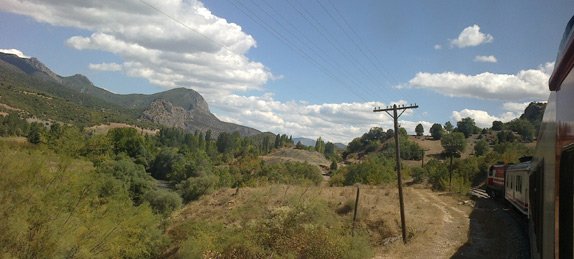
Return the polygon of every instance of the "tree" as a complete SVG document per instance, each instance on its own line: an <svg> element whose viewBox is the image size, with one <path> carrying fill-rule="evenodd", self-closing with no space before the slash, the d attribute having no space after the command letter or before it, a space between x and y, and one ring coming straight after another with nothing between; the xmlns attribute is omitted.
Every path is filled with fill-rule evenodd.
<svg viewBox="0 0 574 259"><path fill-rule="evenodd" d="M399 127L399 135L402 136L408 136L408 134L405 128L401 127L400 129Z"/></svg>
<svg viewBox="0 0 574 259"><path fill-rule="evenodd" d="M449 176L449 187L450 189L452 178L452 167L453 157L458 156L462 152L463 152L466 146L466 142L464 134L460 132L455 132L448 134L444 135L441 140L441 144L444 149L444 154L450 157Z"/></svg>
<svg viewBox="0 0 574 259"><path fill-rule="evenodd" d="M436 123L432 125L429 131L434 140L440 140L442 136L444 131L442 125L438 123Z"/></svg>
<svg viewBox="0 0 574 259"><path fill-rule="evenodd" d="M336 171L338 169L338 165L336 160L333 159L330 165L330 170L332 171Z"/></svg>
<svg viewBox="0 0 574 259"><path fill-rule="evenodd" d="M298 141L295 147L297 149L305 149L305 145L302 144L301 141Z"/></svg>
<svg viewBox="0 0 574 259"><path fill-rule="evenodd" d="M325 148L325 144L321 137L319 137L316 141L315 146L315 150L320 153L324 153Z"/></svg>
<svg viewBox="0 0 574 259"><path fill-rule="evenodd" d="M501 130L503 131L499 131L497 134L498 143L513 142L515 141L516 137L515 137L513 132L508 130Z"/></svg>
<svg viewBox="0 0 574 259"><path fill-rule="evenodd" d="M324 151L324 155L327 157L330 157L335 155L335 145L331 142L327 142L325 145Z"/></svg>
<svg viewBox="0 0 574 259"><path fill-rule="evenodd" d="M460 132L454 132L452 133L443 135L441 140L441 144L445 152L448 156L463 152L466 146L466 142L464 134Z"/></svg>
<svg viewBox="0 0 574 259"><path fill-rule="evenodd" d="M386 138L386 134L384 130L382 128L378 127L374 127L370 129L369 132L364 134L362 138L364 139L362 140L377 140L381 142L385 140Z"/></svg>
<svg viewBox="0 0 574 259"><path fill-rule="evenodd" d="M277 134L275 140L274 146L276 149L280 147L281 145L281 138L280 134Z"/></svg>
<svg viewBox="0 0 574 259"><path fill-rule="evenodd" d="M30 127L29 134L28 132L27 138L30 143L34 144L38 144L43 142L43 138L44 128L42 124L38 123L32 123Z"/></svg>
<svg viewBox="0 0 574 259"><path fill-rule="evenodd" d="M423 136L424 132L424 128L422 124L419 123L416 127L415 130L417 136Z"/></svg>
<svg viewBox="0 0 574 259"><path fill-rule="evenodd" d="M454 127L453 126L450 121L447 121L444 125L444 129L448 132L452 132Z"/></svg>
<svg viewBox="0 0 574 259"><path fill-rule="evenodd" d="M467 138L471 135L476 131L477 133L478 129L477 127L476 127L474 119L473 119L469 117L465 117L467 118L463 118L461 121L457 122L457 130L463 133L465 138Z"/></svg>
<svg viewBox="0 0 574 259"><path fill-rule="evenodd" d="M499 131L503 129L503 122L501 121L493 121L492 124L492 130L497 131Z"/></svg>
<svg viewBox="0 0 574 259"><path fill-rule="evenodd" d="M477 156L481 156L485 154L488 150L488 143L483 139L476 143L474 147L475 155Z"/></svg>
<svg viewBox="0 0 574 259"><path fill-rule="evenodd" d="M512 131L517 133L521 136L523 141L532 141L534 137L535 129L535 127L528 120L524 119L515 119L507 123L508 128Z"/></svg>

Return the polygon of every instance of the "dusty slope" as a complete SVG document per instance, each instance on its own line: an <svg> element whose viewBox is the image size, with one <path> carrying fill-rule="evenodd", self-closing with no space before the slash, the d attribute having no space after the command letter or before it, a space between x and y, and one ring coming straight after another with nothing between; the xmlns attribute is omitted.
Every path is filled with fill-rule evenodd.
<svg viewBox="0 0 574 259"><path fill-rule="evenodd" d="M358 224L360 231L367 231L377 258L446 258L455 254L457 250L467 242L467 236L469 228L469 215L472 208L466 205L461 205L457 199L444 194L433 192L427 189L409 187L405 189L405 199L407 227L410 238L409 243L405 245L401 242L400 219L397 193L395 187L378 187L362 186L359 204L359 220ZM354 199L355 187L311 187L285 186L281 185L257 188L242 188L236 196L234 189L225 189L189 204L173 216L173 220L169 232L175 230L187 221L197 219L221 221L229 221L231 217L225 216L241 212L241 208L248 199L255 196L263 203L259 206L270 209L281 204L281 200L290 195L298 195L302 201L316 199L328 201L334 209L339 208L348 201ZM339 220L351 222L353 213L347 213L340 216ZM225 222L229 226L235 226L237 222Z"/></svg>
<svg viewBox="0 0 574 259"><path fill-rule="evenodd" d="M313 165L316 165L323 169L328 168L331 162L321 154L315 151L302 150L298 149L290 148L282 148L271 151L271 153L261 157L265 161L271 163L278 163L291 161L302 162L306 162Z"/></svg>

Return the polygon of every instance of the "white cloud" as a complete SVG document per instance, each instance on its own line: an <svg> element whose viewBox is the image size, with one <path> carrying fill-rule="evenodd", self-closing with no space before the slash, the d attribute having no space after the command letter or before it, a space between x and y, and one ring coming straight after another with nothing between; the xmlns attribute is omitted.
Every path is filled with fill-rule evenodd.
<svg viewBox="0 0 574 259"><path fill-rule="evenodd" d="M393 127L392 120L385 112L373 113L373 107L384 107L388 104L375 102L355 103L335 103L313 104L297 101L280 102L274 99L272 95L267 94L262 96L246 96L232 95L225 98L217 98L209 101L222 114L233 114L233 117L227 116L219 116L224 120L241 123L255 128L278 133L285 133L303 137L316 138L320 136L329 141L346 143L368 131L372 127L382 127L387 130ZM399 123L413 134L415 126L420 122L426 128L430 128L432 122L418 121L401 120ZM407 104L403 99L389 104ZM405 113L402 118L408 118L409 113Z"/></svg>
<svg viewBox="0 0 574 259"><path fill-rule="evenodd" d="M17 49L0 49L0 52L8 54L12 54L17 56L21 58L29 58L31 57L27 56L21 51Z"/></svg>
<svg viewBox="0 0 574 259"><path fill-rule="evenodd" d="M435 50L439 50L442 49L442 45L438 44L435 44L434 47Z"/></svg>
<svg viewBox="0 0 574 259"><path fill-rule="evenodd" d="M531 102L514 103L516 102L507 102L503 104L503 109L507 111L518 113L523 113L525 109L530 103Z"/></svg>
<svg viewBox="0 0 574 259"><path fill-rule="evenodd" d="M451 45L460 48L472 47L480 45L485 43L489 43L493 41L495 37L491 36L493 35L481 33L479 25L475 25L466 28L459 34L458 38L450 41Z"/></svg>
<svg viewBox="0 0 574 259"><path fill-rule="evenodd" d="M454 122L460 121L464 118L469 117L475 120L476 125L481 128L486 128L492 126L492 122L496 120L498 121L507 122L513 119L518 117L521 113L506 112L498 116L490 115L488 112L480 110L464 109L460 111L452 111L452 118Z"/></svg>
<svg viewBox="0 0 574 259"><path fill-rule="evenodd" d="M465 97L483 99L491 99L511 101L536 100L543 100L547 98L549 93L548 86L548 82L554 63L548 63L536 69L521 70L516 75L506 74L497 74L487 72L475 75L466 75L453 72L433 73L420 72L408 82L410 87L430 89L447 96Z"/></svg>
<svg viewBox="0 0 574 259"><path fill-rule="evenodd" d="M80 50L90 49L114 53L124 60L123 64L118 64L126 75L145 78L152 83L166 88L181 87L192 88L205 95L215 95L219 96L241 91L262 89L264 84L274 77L263 64L249 60L246 56L248 50L257 46L253 37L243 32L240 26L214 15L198 0L180 0L164 1L154 0L140 1L136 0L114 1L87 0L83 1L37 0L24 1L16 0L5 0L0 6L0 10L29 16L41 22L53 25L79 28L92 32L89 36L79 35L70 37L66 43L73 48ZM118 71L118 65L91 64L90 68L110 71ZM169 15L168 17L153 9L150 5Z"/></svg>
<svg viewBox="0 0 574 259"><path fill-rule="evenodd" d="M480 62L493 63L497 63L497 61L496 57L492 55L486 56L479 56L481 55L477 56L474 59L475 62Z"/></svg>
<svg viewBox="0 0 574 259"><path fill-rule="evenodd" d="M101 63L99 64L89 64L89 68L92 70L101 71L121 71L122 69L122 65L115 63Z"/></svg>

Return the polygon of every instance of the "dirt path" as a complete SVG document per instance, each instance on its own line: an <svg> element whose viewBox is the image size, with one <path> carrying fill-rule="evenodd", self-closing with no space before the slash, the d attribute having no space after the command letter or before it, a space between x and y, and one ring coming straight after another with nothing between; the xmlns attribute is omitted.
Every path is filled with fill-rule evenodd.
<svg viewBox="0 0 574 259"><path fill-rule="evenodd" d="M469 227L469 216L472 210L470 206L465 205L456 199L444 193L433 192L428 189L405 188L405 209L408 234L410 237L409 242L404 246L400 240L378 251L376 258L449 258L462 246L467 242L467 235Z"/></svg>
<svg viewBox="0 0 574 259"><path fill-rule="evenodd" d="M400 238L395 242L376 251L376 258L529 258L529 250L527 224L526 217L515 210L503 200L496 200L483 195L473 201L461 201L462 197L455 198L445 193L432 192L431 190L410 187L405 189L405 203L407 227L410 238L405 246Z"/></svg>

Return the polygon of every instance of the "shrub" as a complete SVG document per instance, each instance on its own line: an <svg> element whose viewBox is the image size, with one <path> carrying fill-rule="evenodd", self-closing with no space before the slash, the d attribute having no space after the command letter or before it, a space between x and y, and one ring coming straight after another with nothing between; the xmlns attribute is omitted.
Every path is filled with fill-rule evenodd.
<svg viewBox="0 0 574 259"><path fill-rule="evenodd" d="M143 197L144 201L148 202L152 210L157 214L168 215L180 207L182 203L181 197L176 193L168 191L160 190L155 190L146 193Z"/></svg>
<svg viewBox="0 0 574 259"><path fill-rule="evenodd" d="M217 184L219 180L216 175L204 175L206 176L195 177L191 177L176 186L179 192L183 199L186 203L191 201L196 200L203 195L208 194L214 191Z"/></svg>
<svg viewBox="0 0 574 259"><path fill-rule="evenodd" d="M415 167L411 169L411 173L410 174L413 179L414 182L416 183L420 183L427 179L428 177L424 168L419 167Z"/></svg>
<svg viewBox="0 0 574 259"><path fill-rule="evenodd" d="M341 171L344 175L344 185L352 185L356 183L370 184L377 185L375 184L387 183L395 179L394 166L394 161L378 156L371 156L361 163L347 166L348 167Z"/></svg>

